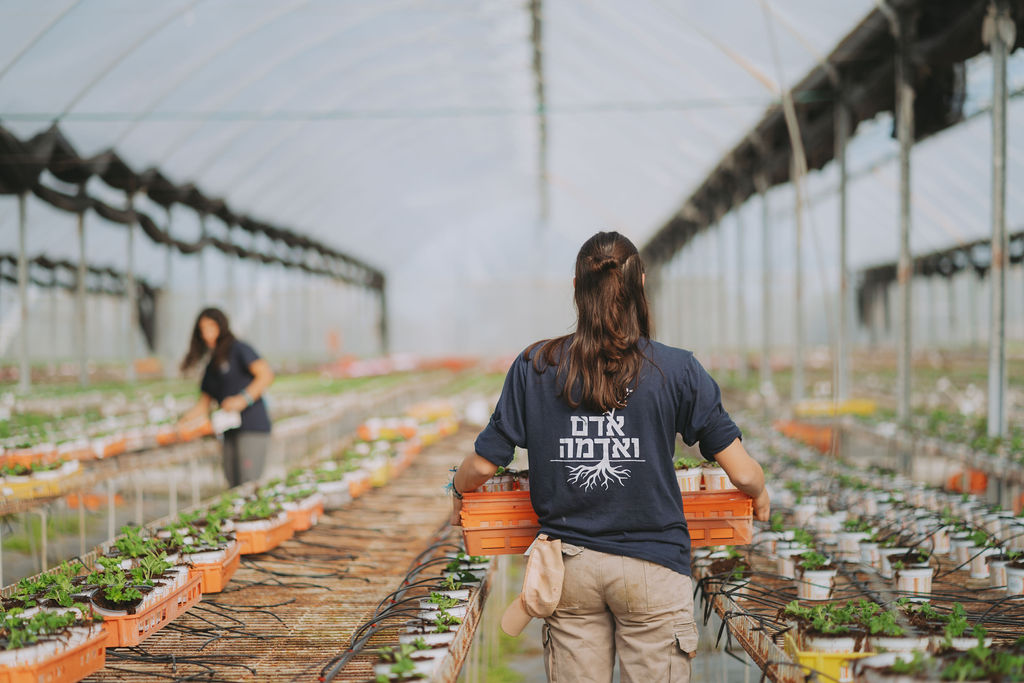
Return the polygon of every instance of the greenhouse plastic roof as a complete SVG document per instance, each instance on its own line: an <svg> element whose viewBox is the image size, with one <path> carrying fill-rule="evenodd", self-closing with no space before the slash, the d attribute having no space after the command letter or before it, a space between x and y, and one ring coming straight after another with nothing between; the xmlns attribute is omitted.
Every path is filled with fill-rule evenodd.
<svg viewBox="0 0 1024 683"><path fill-rule="evenodd" d="M208 196L221 198L236 212L306 235L385 271L398 349L505 351L538 336L557 334L572 321L568 282L578 244L598 229L618 229L643 245L779 97L779 83L792 87L876 6L873 0L638 0L634 2L546 0L542 3L543 68L550 214L541 218L538 187L538 109L529 3L410 0L364 2L253 0L172 0L155 4L124 0L21 0L0 5L0 124L24 140L56 124L83 157L113 149L135 172L154 168L173 183L193 183ZM890 259L895 250L876 249L896 220L889 128L884 120L862 125L851 149L851 165L870 168L855 180L852 219L869 234L852 249L860 263ZM952 194L930 189L919 172L916 231L974 237L986 203L985 158L975 160L967 187L957 182L958 168L921 164L959 189ZM34 199L29 201L30 255L75 259L74 218ZM123 228L89 215L89 260L97 266L124 268ZM965 157L980 151L967 147L985 128L981 118L926 143L915 155L947 156L944 139ZM16 249L16 200L0 196L0 253ZM159 285L163 250L139 240L138 268ZM199 221L190 209L173 209L171 232L181 240L196 240ZM828 166L809 190L826 192L813 206L828 225ZM89 192L122 207L124 195L93 178ZM984 101L985 71L979 68L968 93ZM161 217L163 208L143 197L138 207ZM46 176L43 182L66 193L74 189ZM966 219L949 231L951 212ZM1024 113L1014 103L1010 127ZM891 193L891 213L878 198ZM481 315L493 329L476 330ZM1011 195L1009 217L1020 216ZM431 325L448 331L423 333Z"/></svg>

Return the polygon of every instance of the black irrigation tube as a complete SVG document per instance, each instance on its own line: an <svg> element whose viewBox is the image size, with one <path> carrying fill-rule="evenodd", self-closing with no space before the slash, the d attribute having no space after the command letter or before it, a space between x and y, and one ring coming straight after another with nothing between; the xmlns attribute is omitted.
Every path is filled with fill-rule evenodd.
<svg viewBox="0 0 1024 683"><path fill-rule="evenodd" d="M373 617L354 630L347 649L327 662L321 670L318 680L324 683L328 683L358 654L373 635L384 628L382 621L395 616L418 616L419 610L412 611L388 608L381 610L380 605L388 599L394 599L393 608L403 603L397 602L406 591L413 587L412 579L427 567L441 562L432 560L428 563L424 559L444 548L458 549L461 553L462 548L448 540L453 530L445 521L435 533L435 540L413 560L412 564L401 584L402 588L392 593L379 605ZM445 564L455 558L442 558Z"/></svg>

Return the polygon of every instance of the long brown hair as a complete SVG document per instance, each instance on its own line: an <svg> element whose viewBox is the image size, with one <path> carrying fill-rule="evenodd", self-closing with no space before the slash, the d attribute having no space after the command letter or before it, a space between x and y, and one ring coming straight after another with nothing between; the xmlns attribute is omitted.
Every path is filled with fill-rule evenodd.
<svg viewBox="0 0 1024 683"><path fill-rule="evenodd" d="M582 245L576 260L574 301L577 311L577 325L574 333L559 338L538 342L525 351L527 359L538 345L540 351L533 356L534 368L541 373L546 366L557 365L559 381L563 384L559 395L574 409L582 405L591 410L602 412L625 406L627 394L636 386L644 360L638 341L650 337L650 315L643 285L644 266L636 248L629 239L617 232L598 232Z"/></svg>
<svg viewBox="0 0 1024 683"><path fill-rule="evenodd" d="M212 352L212 359L215 364L219 365L227 361L231 348L236 339L231 331L227 316L219 308L210 307L202 310L197 316L190 339L189 349L180 366L182 373L187 371L205 357L209 350L204 341L200 331L200 321L204 318L210 319L218 325L219 331L218 337Z"/></svg>

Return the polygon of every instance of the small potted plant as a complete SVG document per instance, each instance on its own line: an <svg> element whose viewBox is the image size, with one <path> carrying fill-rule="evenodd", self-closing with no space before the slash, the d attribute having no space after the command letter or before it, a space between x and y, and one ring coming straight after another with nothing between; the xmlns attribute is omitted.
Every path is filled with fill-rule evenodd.
<svg viewBox="0 0 1024 683"><path fill-rule="evenodd" d="M841 560L852 562L860 561L861 555L860 544L869 538L874 531L870 523L865 518L848 518L843 522L842 529L837 535L839 556Z"/></svg>
<svg viewBox="0 0 1024 683"><path fill-rule="evenodd" d="M723 468L712 462L702 463L702 476L704 487L707 491L715 491L736 490L735 486L731 481Z"/></svg>
<svg viewBox="0 0 1024 683"><path fill-rule="evenodd" d="M929 638L925 635L910 635L905 627L897 623L897 613L890 610L879 610L871 615L866 615L863 622L868 631L868 648L873 651L880 652L892 651L903 652L924 651L929 646Z"/></svg>
<svg viewBox="0 0 1024 683"><path fill-rule="evenodd" d="M701 466L702 462L694 458L683 456L675 459L673 464L678 482L682 493L692 492L696 492L700 490L703 474Z"/></svg>
<svg viewBox="0 0 1024 683"><path fill-rule="evenodd" d="M831 596L834 586L837 571L832 562L827 556L814 550L810 550L802 554L797 562L798 596L801 600L828 600Z"/></svg>

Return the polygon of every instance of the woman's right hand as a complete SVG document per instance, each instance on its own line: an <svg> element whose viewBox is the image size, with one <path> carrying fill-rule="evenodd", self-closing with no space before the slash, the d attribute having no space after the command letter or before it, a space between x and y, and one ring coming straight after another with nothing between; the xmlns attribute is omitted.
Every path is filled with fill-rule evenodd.
<svg viewBox="0 0 1024 683"><path fill-rule="evenodd" d="M755 519L766 522L770 520L770 500L767 488L764 488L760 494L753 499L753 510Z"/></svg>

